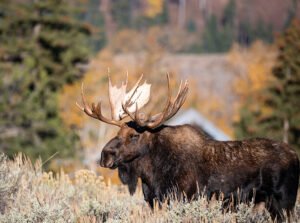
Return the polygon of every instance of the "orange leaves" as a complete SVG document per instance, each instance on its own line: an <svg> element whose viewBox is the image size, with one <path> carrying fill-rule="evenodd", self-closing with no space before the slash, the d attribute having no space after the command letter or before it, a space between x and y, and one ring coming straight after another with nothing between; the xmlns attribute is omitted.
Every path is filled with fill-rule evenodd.
<svg viewBox="0 0 300 223"><path fill-rule="evenodd" d="M81 126L82 124L81 112L76 107L74 103L76 102L76 88L80 89L80 87L78 83L76 83L76 84L64 86L62 94L59 97L59 101L60 115L64 121L68 126L74 126L72 125Z"/></svg>

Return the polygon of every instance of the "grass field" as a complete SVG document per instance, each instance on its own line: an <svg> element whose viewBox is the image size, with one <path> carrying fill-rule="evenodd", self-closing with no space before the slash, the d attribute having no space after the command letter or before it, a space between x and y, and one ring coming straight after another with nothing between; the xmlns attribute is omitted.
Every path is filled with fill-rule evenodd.
<svg viewBox="0 0 300 223"><path fill-rule="evenodd" d="M267 212L260 214L254 214L252 208L253 204L239 204L237 212L231 212L223 213L221 209L221 201L216 201L208 203L204 196L195 201L188 203L174 201L160 209L152 211L144 201L140 189L134 196L130 196L126 187L106 184L101 176L99 176L88 170L82 170L78 171L73 175L68 175L62 172L55 175L51 172L43 172L41 169L41 161L32 166L30 161L20 155L16 157L14 161L7 160L4 155L0 155L0 222L4 223L43 222L76 222L80 223L99 222L246 222L272 222ZM295 210L295 222L300 222L300 202L299 198Z"/></svg>

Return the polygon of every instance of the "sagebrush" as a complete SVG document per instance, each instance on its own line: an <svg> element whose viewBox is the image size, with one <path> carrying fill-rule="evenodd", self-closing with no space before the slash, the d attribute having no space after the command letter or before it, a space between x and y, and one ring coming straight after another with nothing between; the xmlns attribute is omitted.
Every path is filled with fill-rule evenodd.
<svg viewBox="0 0 300 223"><path fill-rule="evenodd" d="M26 157L19 155L13 160L9 160L1 153L0 158L0 222L6 223L17 222L75 222L79 223L100 222L272 222L269 215L266 211L262 214L254 214L252 208L253 204L240 204L235 212L223 212L221 201L208 202L205 197L201 197L190 203L186 202L172 201L168 205L166 204L160 209L156 208L153 212L144 201L140 190L134 196L130 196L125 187L121 186L106 184L102 177L88 170L80 170L72 174L66 174L62 171L56 174L42 171L42 163L39 161L33 165ZM299 222L300 212L300 205L298 201L296 206L295 215L295 221Z"/></svg>

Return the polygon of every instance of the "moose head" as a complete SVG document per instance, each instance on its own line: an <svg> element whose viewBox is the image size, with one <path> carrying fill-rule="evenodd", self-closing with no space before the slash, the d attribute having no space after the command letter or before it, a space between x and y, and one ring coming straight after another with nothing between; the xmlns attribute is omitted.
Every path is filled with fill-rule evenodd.
<svg viewBox="0 0 300 223"><path fill-rule="evenodd" d="M81 106L76 102L77 106L89 116L106 123L120 127L120 129L116 136L107 143L102 150L100 164L103 167L114 169L124 164L129 163L146 153L152 140L153 134L151 133L158 131L163 124L165 122L175 115L183 104L186 98L188 90L188 82L182 83L181 81L177 95L173 101L172 99L169 76L167 73L168 93L168 97L167 102L162 112L152 116L146 117L146 115L140 111L148 102L150 98L150 91L151 85L146 83L140 84L143 77L142 75L132 89L127 92L128 76L125 83L122 83L121 87L113 86L109 77L109 100L111 111L111 119L104 117L101 111L101 101L96 106L93 102L90 108L87 102L84 95L83 84L81 93L83 106ZM126 122L121 122L128 117L132 120Z"/></svg>

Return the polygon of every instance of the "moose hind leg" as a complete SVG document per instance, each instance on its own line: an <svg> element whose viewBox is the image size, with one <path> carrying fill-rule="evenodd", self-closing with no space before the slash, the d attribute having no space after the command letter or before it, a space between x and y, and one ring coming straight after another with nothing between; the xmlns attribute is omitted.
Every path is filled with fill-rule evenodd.
<svg viewBox="0 0 300 223"><path fill-rule="evenodd" d="M282 222L287 219L287 222L291 222L291 220L293 216L293 212L296 198L296 194L294 192L293 194L291 190L286 190L286 188L281 188L284 190L280 193L278 193L273 196L271 201L270 210L269 209L272 219L277 219L277 222Z"/></svg>
<svg viewBox="0 0 300 223"><path fill-rule="evenodd" d="M272 202L272 208L277 211L278 220L280 218L284 220L287 217L288 222L291 222L292 217L294 208L296 201L298 188L299 178L299 166L298 162L294 162L296 163L291 163L287 169L288 170L282 171L280 173L279 179L276 183L276 187L274 187L274 202Z"/></svg>

